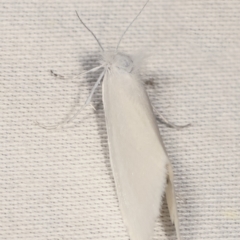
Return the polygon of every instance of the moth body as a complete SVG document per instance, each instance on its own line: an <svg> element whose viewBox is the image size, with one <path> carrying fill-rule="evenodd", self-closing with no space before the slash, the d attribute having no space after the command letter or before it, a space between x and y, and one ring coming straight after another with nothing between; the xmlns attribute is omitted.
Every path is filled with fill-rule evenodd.
<svg viewBox="0 0 240 240"><path fill-rule="evenodd" d="M168 187L169 197L173 191L172 178L169 174L171 170L171 165L163 145L153 110L144 86L139 77L138 69L133 60L135 58L121 53L108 53L102 57L106 63L105 74L102 85L103 100L109 147L110 160L116 187L120 207L124 222L127 227L131 240L150 240L152 236L155 222L159 214L163 196L165 192L167 177L170 176ZM171 201L169 201L170 216L177 216L176 213L175 201L170 197ZM174 213L170 212L173 208ZM171 220L175 222L176 218Z"/></svg>

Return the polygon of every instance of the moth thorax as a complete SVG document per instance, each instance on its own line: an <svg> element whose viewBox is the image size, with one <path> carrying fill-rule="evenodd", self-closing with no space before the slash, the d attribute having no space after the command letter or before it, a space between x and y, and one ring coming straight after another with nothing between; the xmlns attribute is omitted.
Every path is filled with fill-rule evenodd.
<svg viewBox="0 0 240 240"><path fill-rule="evenodd" d="M114 58L113 65L118 68L130 73L133 69L133 62L131 58L127 55L121 53L117 53Z"/></svg>

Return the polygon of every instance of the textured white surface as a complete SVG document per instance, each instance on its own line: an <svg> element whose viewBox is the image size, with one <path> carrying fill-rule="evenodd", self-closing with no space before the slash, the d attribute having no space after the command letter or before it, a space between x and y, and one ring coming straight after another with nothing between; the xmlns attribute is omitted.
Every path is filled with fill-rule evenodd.
<svg viewBox="0 0 240 240"><path fill-rule="evenodd" d="M36 120L46 124L59 122L79 97L81 103L85 100L99 73L90 74L81 80L56 79L48 74L51 69L62 74L78 73L97 65L99 50L93 38L80 24L74 11L78 10L83 19L98 37L105 48L113 48L127 25L138 12L145 1L79 1L7 1L0 1L0 86L1 96L0 107L1 113L0 132L0 239L8 240L19 239L30 240L61 239L109 239L124 240L128 238L120 213L109 162L106 130L100 88L93 100L98 112L89 108L77 119L82 122L77 127L55 132L46 131L35 126L32 122ZM174 168L176 189L178 196L178 202L181 234L184 240L219 239L240 239L240 143L240 40L240 2L224 0L216 1L173 1L151 0L148 6L126 35L121 45L123 51L128 53L147 48L152 55L143 71L143 80L153 80L154 86L146 86L153 104L172 121L178 124L192 123L192 127L179 131L158 124ZM175 239L175 234L164 203L162 215L156 223L154 240L163 240Z"/></svg>

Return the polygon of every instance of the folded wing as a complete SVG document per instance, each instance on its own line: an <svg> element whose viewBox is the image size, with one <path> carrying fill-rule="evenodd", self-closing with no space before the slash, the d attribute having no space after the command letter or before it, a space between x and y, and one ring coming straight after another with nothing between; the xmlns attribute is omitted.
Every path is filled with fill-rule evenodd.
<svg viewBox="0 0 240 240"><path fill-rule="evenodd" d="M128 229L131 240L150 240L153 233L154 224L160 210L162 196L165 191L168 158L164 149L153 111L146 92L140 80L136 76L117 69L113 69L105 75L103 83L103 99L107 129L109 145L110 159L120 206L124 222Z"/></svg>

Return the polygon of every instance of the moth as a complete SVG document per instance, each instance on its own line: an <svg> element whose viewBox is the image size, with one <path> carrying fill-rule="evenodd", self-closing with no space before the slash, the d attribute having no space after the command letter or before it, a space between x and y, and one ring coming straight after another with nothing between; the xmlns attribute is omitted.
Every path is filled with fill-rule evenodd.
<svg viewBox="0 0 240 240"><path fill-rule="evenodd" d="M80 21L84 26L94 37L102 50L102 58L101 65L90 70L84 73L92 72L102 68L103 69L84 105L76 111L71 113L60 125L63 125L70 122L87 106L91 104L92 97L98 85L102 82L102 97L104 108L108 139L111 166L114 178L120 209L131 240L150 240L153 234L153 230L155 221L159 214L162 202L162 198L165 192L171 220L175 225L177 238L180 239L179 227L175 194L173 183L173 172L172 167L161 138L152 106L144 86L139 77L139 72L138 59L118 51L119 46L123 37L129 28L141 13L149 1L148 0L137 15L123 33L119 41L115 52L105 52L99 41L92 31L87 27L76 12Z"/></svg>

